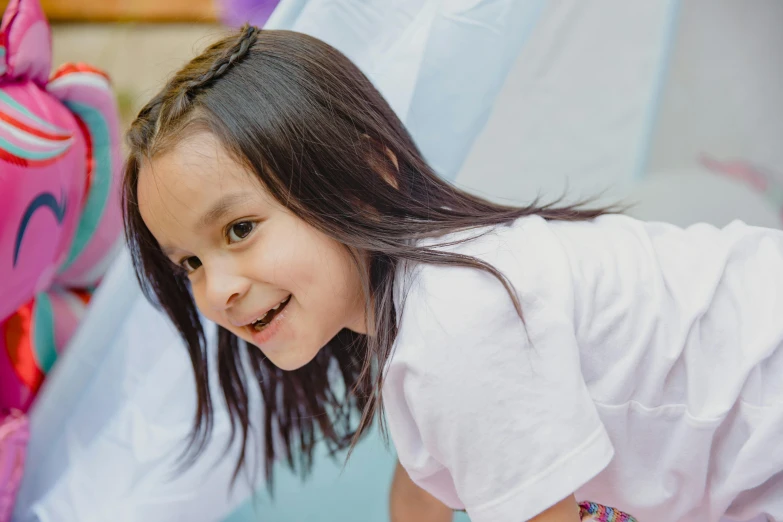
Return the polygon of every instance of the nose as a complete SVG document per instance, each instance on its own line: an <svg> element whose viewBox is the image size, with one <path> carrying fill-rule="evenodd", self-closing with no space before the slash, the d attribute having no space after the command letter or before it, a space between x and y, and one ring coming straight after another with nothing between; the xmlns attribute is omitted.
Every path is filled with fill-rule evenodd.
<svg viewBox="0 0 783 522"><path fill-rule="evenodd" d="M242 276L225 264L219 264L206 270L206 300L210 308L217 312L221 312L226 310L232 306L244 296L248 292L250 284L248 279Z"/></svg>

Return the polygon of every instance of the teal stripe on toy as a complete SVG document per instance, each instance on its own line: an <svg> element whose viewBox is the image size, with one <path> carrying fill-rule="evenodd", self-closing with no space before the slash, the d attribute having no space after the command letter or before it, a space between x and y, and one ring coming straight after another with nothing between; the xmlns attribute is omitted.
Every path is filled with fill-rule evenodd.
<svg viewBox="0 0 783 522"><path fill-rule="evenodd" d="M64 144L50 150L42 151L34 151L21 148L5 139L0 136L0 148L9 152L16 156L27 160L40 161L50 160L53 159L67 151L71 144L69 143Z"/></svg>
<svg viewBox="0 0 783 522"><path fill-rule="evenodd" d="M4 74L5 73L7 69L6 58L6 49L4 46L0 46L0 74Z"/></svg>
<svg viewBox="0 0 783 522"><path fill-rule="evenodd" d="M111 134L106 121L101 113L94 108L80 103L65 101L68 108L82 119L90 135L91 148L93 164L92 181L90 189L68 257L66 261L59 271L61 273L68 269L86 247L96 230L108 201L112 179L112 166L110 138Z"/></svg>
<svg viewBox="0 0 783 522"><path fill-rule="evenodd" d="M51 123L44 120L33 113L28 109L22 105L0 88L0 101L6 104L36 123L49 130L56 133L61 133L63 129L59 129L51 124Z"/></svg>
<svg viewBox="0 0 783 522"><path fill-rule="evenodd" d="M34 308L33 317L33 350L38 363L38 366L45 374L49 372L57 358L57 354L54 333L54 316L51 301L48 295L42 292L37 295Z"/></svg>

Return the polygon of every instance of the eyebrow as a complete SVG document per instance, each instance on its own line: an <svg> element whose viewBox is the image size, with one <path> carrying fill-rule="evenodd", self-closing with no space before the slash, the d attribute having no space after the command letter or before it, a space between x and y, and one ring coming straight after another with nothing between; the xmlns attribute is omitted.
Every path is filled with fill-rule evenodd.
<svg viewBox="0 0 783 522"><path fill-rule="evenodd" d="M211 226L220 221L234 206L244 202L252 198L251 194L244 192L234 192L223 196L206 212L200 218L197 225L200 228L206 228Z"/></svg>
<svg viewBox="0 0 783 522"><path fill-rule="evenodd" d="M211 227L222 219L234 206L244 202L252 198L252 195L246 192L237 192L224 195L216 202L198 219L197 226L199 229ZM176 249L165 245L161 245L161 249L164 254L170 257Z"/></svg>

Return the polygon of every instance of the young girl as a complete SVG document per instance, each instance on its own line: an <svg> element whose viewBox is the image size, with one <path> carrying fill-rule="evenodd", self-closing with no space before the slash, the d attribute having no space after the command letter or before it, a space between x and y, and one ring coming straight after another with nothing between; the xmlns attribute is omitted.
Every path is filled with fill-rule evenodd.
<svg viewBox="0 0 783 522"><path fill-rule="evenodd" d="M466 509L473 522L577 522L577 500L588 499L627 511L642 521L715 521L725 514L740 521L761 513L783 522L783 233L735 224L721 230L703 224L684 230L663 224L642 223L601 209L537 204L521 208L494 204L445 184L426 163L397 117L363 74L334 48L302 34L246 28L212 46L184 67L142 111L129 132L130 153L124 187L127 235L143 286L172 319L188 346L196 376L199 401L194 434L195 449L209 436L212 416L200 314L219 325L219 373L222 390L244 444L257 413L248 409L249 386L259 386L263 396L266 473L280 456L301 472L309 469L314 445L324 438L334 449L350 446L384 410L401 465L393 487L392 509L397 520L415 520L410 502L426 498L409 480L453 509Z"/></svg>

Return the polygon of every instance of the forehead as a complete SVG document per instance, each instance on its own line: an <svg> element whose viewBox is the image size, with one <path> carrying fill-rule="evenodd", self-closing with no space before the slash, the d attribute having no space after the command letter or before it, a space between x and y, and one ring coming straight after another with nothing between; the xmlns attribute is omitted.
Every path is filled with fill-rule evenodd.
<svg viewBox="0 0 783 522"><path fill-rule="evenodd" d="M167 241L173 226L195 228L203 214L219 200L228 194L254 192L264 197L260 185L246 169L238 163L226 152L215 138L205 132L183 140L170 150L142 163L140 167L137 190L140 213L146 225L159 241Z"/></svg>
<svg viewBox="0 0 783 522"><path fill-rule="evenodd" d="M180 141L172 148L148 160L144 160L140 166L138 187L139 199L149 199L145 196L151 196L151 188L166 188L179 192L190 192L190 195L196 195L201 192L204 186L209 186L214 190L224 185L244 181L248 173L229 155L215 138L206 133L200 133Z"/></svg>

